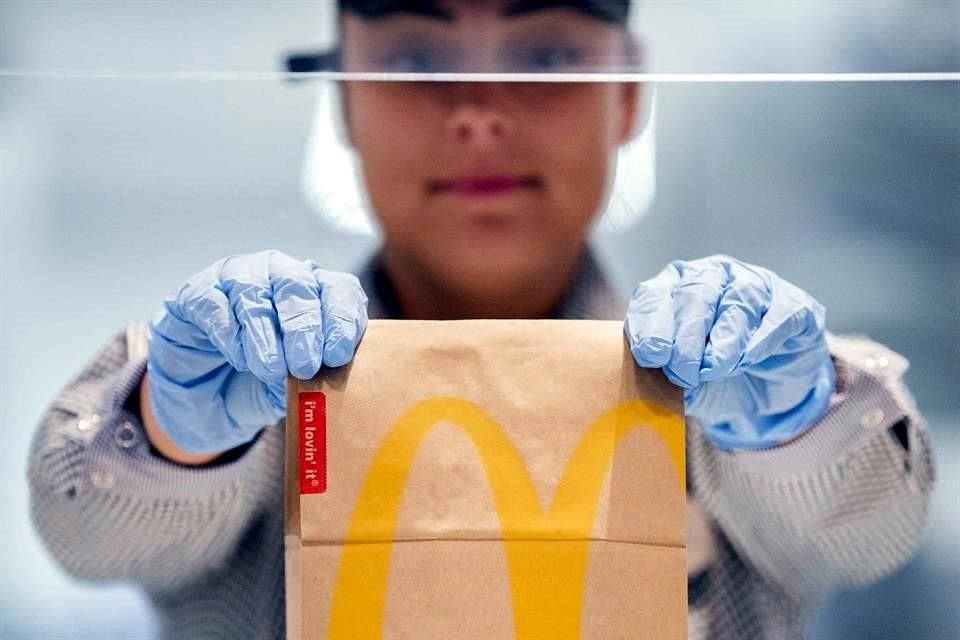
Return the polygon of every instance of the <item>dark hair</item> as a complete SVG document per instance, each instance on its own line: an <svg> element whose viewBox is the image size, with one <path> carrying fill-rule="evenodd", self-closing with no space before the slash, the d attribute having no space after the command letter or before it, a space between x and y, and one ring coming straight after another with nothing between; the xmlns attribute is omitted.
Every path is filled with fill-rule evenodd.
<svg viewBox="0 0 960 640"><path fill-rule="evenodd" d="M568 8L584 12L592 17L615 24L626 25L630 6L632 0L518 0L513 3L525 11L554 7ZM368 19L373 19L402 11L430 15L443 15L443 11L436 0L338 0L341 11L349 11Z"/></svg>

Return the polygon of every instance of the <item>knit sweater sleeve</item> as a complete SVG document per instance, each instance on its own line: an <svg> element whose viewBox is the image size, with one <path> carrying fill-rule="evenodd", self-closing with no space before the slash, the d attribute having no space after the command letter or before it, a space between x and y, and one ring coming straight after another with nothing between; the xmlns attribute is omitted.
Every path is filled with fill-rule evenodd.
<svg viewBox="0 0 960 640"><path fill-rule="evenodd" d="M828 412L797 439L780 446L759 451L731 452L714 448L694 423L688 438L693 478L704 507L745 559L799 602L813 602L835 586L871 583L894 570L912 555L919 543L927 515L934 479L934 465L926 426L901 378L908 365L903 357L878 344L862 338L829 338L839 380Z"/></svg>
<svg viewBox="0 0 960 640"><path fill-rule="evenodd" d="M43 415L32 442L28 470L33 525L51 554L71 574L84 580L133 582L155 592L177 590L212 573L229 561L244 534L273 500L279 500L282 478L282 439L266 433L283 427L273 426L245 450L220 463L204 467L188 467L171 462L151 450L138 413L128 401L138 388L146 367L147 326L137 323L114 337L59 393Z"/></svg>

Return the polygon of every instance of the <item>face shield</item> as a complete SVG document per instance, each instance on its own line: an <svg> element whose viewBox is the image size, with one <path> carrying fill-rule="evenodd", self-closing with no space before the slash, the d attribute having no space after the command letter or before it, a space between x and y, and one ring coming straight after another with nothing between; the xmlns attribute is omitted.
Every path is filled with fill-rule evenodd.
<svg viewBox="0 0 960 640"><path fill-rule="evenodd" d="M639 0L341 0L330 2L322 21L321 49L294 53L287 57L287 70L315 85L316 107L303 165L302 186L308 200L324 221L340 231L361 234L376 233L376 225L357 150L351 140L344 104L343 82L420 83L434 87L438 95L455 92L451 83L495 83L529 111L537 93L583 83L638 82L635 76L646 71L643 38L640 32ZM653 84L639 86L639 105L629 133L609 158L602 198L593 219L601 230L623 230L639 219L650 206L655 192L655 97Z"/></svg>

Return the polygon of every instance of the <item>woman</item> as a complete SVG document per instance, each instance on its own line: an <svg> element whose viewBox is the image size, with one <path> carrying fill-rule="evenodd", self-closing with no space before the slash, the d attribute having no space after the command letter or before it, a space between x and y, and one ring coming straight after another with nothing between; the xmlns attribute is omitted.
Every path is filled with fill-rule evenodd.
<svg viewBox="0 0 960 640"><path fill-rule="evenodd" d="M697 638L800 638L805 616L831 587L877 579L906 560L916 546L925 517L933 475L927 433L900 379L906 365L901 357L870 341L826 337L823 308L806 293L766 270L723 256L673 262L621 304L587 250L587 229L606 199L617 149L630 138L641 112L638 84L588 83L358 83L347 83L342 94L346 133L360 160L371 207L384 232L383 245L358 278L271 251L222 259L181 285L149 326L133 325L111 342L54 401L35 438L29 473L35 524L51 551L70 572L89 580L127 580L142 585L156 607L164 637L283 638L282 425L287 374L309 379L323 366L340 366L352 359L369 318L625 318L626 334L638 365L659 368L684 391L688 417L690 636ZM442 54L468 70L506 61L528 70L563 70L582 61L603 65L632 56L625 28L629 0L341 0L341 63L346 70L429 71Z"/></svg>

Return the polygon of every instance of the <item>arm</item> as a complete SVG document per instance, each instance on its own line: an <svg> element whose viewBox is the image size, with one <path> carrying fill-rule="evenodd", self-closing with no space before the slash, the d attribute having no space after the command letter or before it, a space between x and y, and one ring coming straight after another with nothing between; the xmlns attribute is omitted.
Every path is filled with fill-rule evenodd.
<svg viewBox="0 0 960 640"><path fill-rule="evenodd" d="M228 561L244 532L272 500L279 500L282 467L281 441L267 432L239 456L225 456L213 466L191 467L174 463L152 452L140 419L126 400L136 394L145 370L148 328L137 324L111 340L89 365L58 395L42 419L31 448L28 475L33 523L50 552L71 574L87 580L129 580L154 591L173 590L202 577Z"/></svg>
<svg viewBox="0 0 960 640"><path fill-rule="evenodd" d="M788 592L802 600L816 599L835 586L865 584L879 579L905 562L915 550L924 527L934 478L933 460L924 424L900 378L908 366L904 358L867 339L829 338L837 375L836 389L827 413L792 441L767 449L731 452L714 447L694 423L689 440L692 480L704 505L744 558Z"/></svg>

